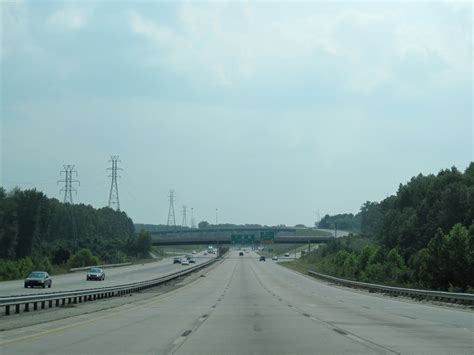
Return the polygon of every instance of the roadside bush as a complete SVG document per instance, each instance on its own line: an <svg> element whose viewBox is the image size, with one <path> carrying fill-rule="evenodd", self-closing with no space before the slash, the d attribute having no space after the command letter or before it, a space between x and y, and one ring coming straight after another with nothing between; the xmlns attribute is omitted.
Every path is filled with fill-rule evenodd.
<svg viewBox="0 0 474 355"><path fill-rule="evenodd" d="M98 265L99 263L99 258L96 256L92 255L91 251L88 249L82 249L70 258L69 262L69 266L70 268L81 267Z"/></svg>

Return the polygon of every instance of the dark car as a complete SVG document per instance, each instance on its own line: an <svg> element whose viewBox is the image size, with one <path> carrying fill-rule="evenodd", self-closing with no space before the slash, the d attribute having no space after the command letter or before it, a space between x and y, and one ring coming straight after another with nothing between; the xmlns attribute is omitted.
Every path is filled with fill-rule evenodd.
<svg viewBox="0 0 474 355"><path fill-rule="evenodd" d="M175 263L181 264L181 258L179 257L175 257L173 260L173 264L177 264Z"/></svg>
<svg viewBox="0 0 474 355"><path fill-rule="evenodd" d="M241 250L239 253L239 256L244 256L244 254Z"/></svg>
<svg viewBox="0 0 474 355"><path fill-rule="evenodd" d="M25 279L24 284L24 288L31 287L40 286L44 288L46 287L51 288L52 284L52 280L47 272L39 271L34 271L30 273L30 275Z"/></svg>
<svg viewBox="0 0 474 355"><path fill-rule="evenodd" d="M259 261L266 261L266 260L265 256L261 255L263 256L260 256Z"/></svg>
<svg viewBox="0 0 474 355"><path fill-rule="evenodd" d="M103 281L105 278L105 273L102 268L94 267L88 270L86 277L86 280L98 280Z"/></svg>
<svg viewBox="0 0 474 355"><path fill-rule="evenodd" d="M196 263L195 259L192 257L188 259L189 263Z"/></svg>

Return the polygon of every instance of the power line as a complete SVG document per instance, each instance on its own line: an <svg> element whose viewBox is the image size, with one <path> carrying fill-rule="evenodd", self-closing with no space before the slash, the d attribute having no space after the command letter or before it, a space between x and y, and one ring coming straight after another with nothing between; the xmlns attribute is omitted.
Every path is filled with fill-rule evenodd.
<svg viewBox="0 0 474 355"><path fill-rule="evenodd" d="M168 227L171 226L176 226L175 216L174 209L174 191L175 190L171 189L169 195L169 209L167 225Z"/></svg>
<svg viewBox="0 0 474 355"><path fill-rule="evenodd" d="M73 180L72 178L73 172L77 178L78 174L76 170L74 170L75 165L63 165L63 169L64 170L60 171L60 175L65 174L65 176L64 180L59 180L58 179L57 184L62 183L64 183L64 187L60 189L60 193L64 192L64 197L63 202L73 204L72 194L73 190L77 196L77 191L73 186L73 184L78 184L79 187L80 185L80 181L78 180Z"/></svg>
<svg viewBox="0 0 474 355"><path fill-rule="evenodd" d="M112 174L108 176L112 178L111 183L109 197L108 207L120 211L120 206L118 189L117 178L118 177L117 172L119 170L124 170L120 168L118 168L119 156L111 156L110 160L108 161L112 163L112 165L109 169L108 167L107 170L111 170Z"/></svg>
<svg viewBox="0 0 474 355"><path fill-rule="evenodd" d="M187 206L183 206L183 212L182 227L187 227L186 212L187 214Z"/></svg>

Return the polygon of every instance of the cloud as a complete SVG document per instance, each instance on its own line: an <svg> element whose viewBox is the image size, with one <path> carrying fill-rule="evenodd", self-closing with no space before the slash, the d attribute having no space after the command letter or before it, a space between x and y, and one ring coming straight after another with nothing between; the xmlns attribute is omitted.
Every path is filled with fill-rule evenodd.
<svg viewBox="0 0 474 355"><path fill-rule="evenodd" d="M66 29L71 30L79 30L83 28L87 25L89 18L95 6L90 3L86 5L82 4L79 6L73 5L75 4L68 3L61 8L53 12L50 16L48 20L49 24Z"/></svg>
<svg viewBox="0 0 474 355"><path fill-rule="evenodd" d="M272 85L285 84L278 80L290 71L296 82L308 79L308 68L317 75L323 75L330 70L336 71L335 85L362 95L370 94L389 82L395 83L401 69L406 67L404 63L413 60L424 63L424 67L418 69L430 73L431 84L445 85L446 80L455 82L464 78L472 65L468 48L472 48L472 40L464 35L457 36L467 29L446 21L440 26L437 13L425 20L419 20L420 12L426 11L426 5L417 7L410 4L393 4L382 7L374 5L356 6L322 6L322 4L294 7L283 4L271 6L267 4L230 3L194 4L186 2L179 6L176 23L161 24L153 18L151 14L144 15L134 11L130 14L130 27L133 32L146 38L155 46L154 60L147 57L146 64L155 63L166 69L192 79L199 75L207 78L210 84L226 87L245 85L259 81ZM418 87L424 83L416 82L408 73L408 86ZM359 67L370 68L360 73ZM401 93L408 93L405 87ZM471 41L470 45L466 46L466 41Z"/></svg>

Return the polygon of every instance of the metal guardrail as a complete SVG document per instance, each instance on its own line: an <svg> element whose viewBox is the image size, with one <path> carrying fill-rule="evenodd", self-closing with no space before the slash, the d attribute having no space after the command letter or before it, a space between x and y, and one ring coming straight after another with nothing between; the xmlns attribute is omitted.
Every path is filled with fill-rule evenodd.
<svg viewBox="0 0 474 355"><path fill-rule="evenodd" d="M377 292L386 293L394 295L401 295L421 299L432 299L447 302L469 304L474 304L474 294L466 293L457 293L437 291L403 288L367 283L343 279L319 273L314 271L308 270L309 275L317 278L335 283L344 286L356 288L366 289L370 292Z"/></svg>
<svg viewBox="0 0 474 355"><path fill-rule="evenodd" d="M127 263L110 264L98 265L94 265L82 267L72 268L68 271L72 272L88 270L93 267L106 268L119 267L132 265L132 263L130 262L125 262Z"/></svg>
<svg viewBox="0 0 474 355"><path fill-rule="evenodd" d="M222 259L222 257L215 258L184 270L160 277L155 279L128 284L91 289L85 289L72 291L56 292L52 292L40 294L0 297L0 307L4 307L6 316L10 315L11 308L14 307L15 313L20 313L22 306L24 312L30 312L30 304L35 311L40 307L42 309L49 308L63 306L67 304L74 304L112 297L121 296L153 287L176 278L186 275L210 265L217 261Z"/></svg>

